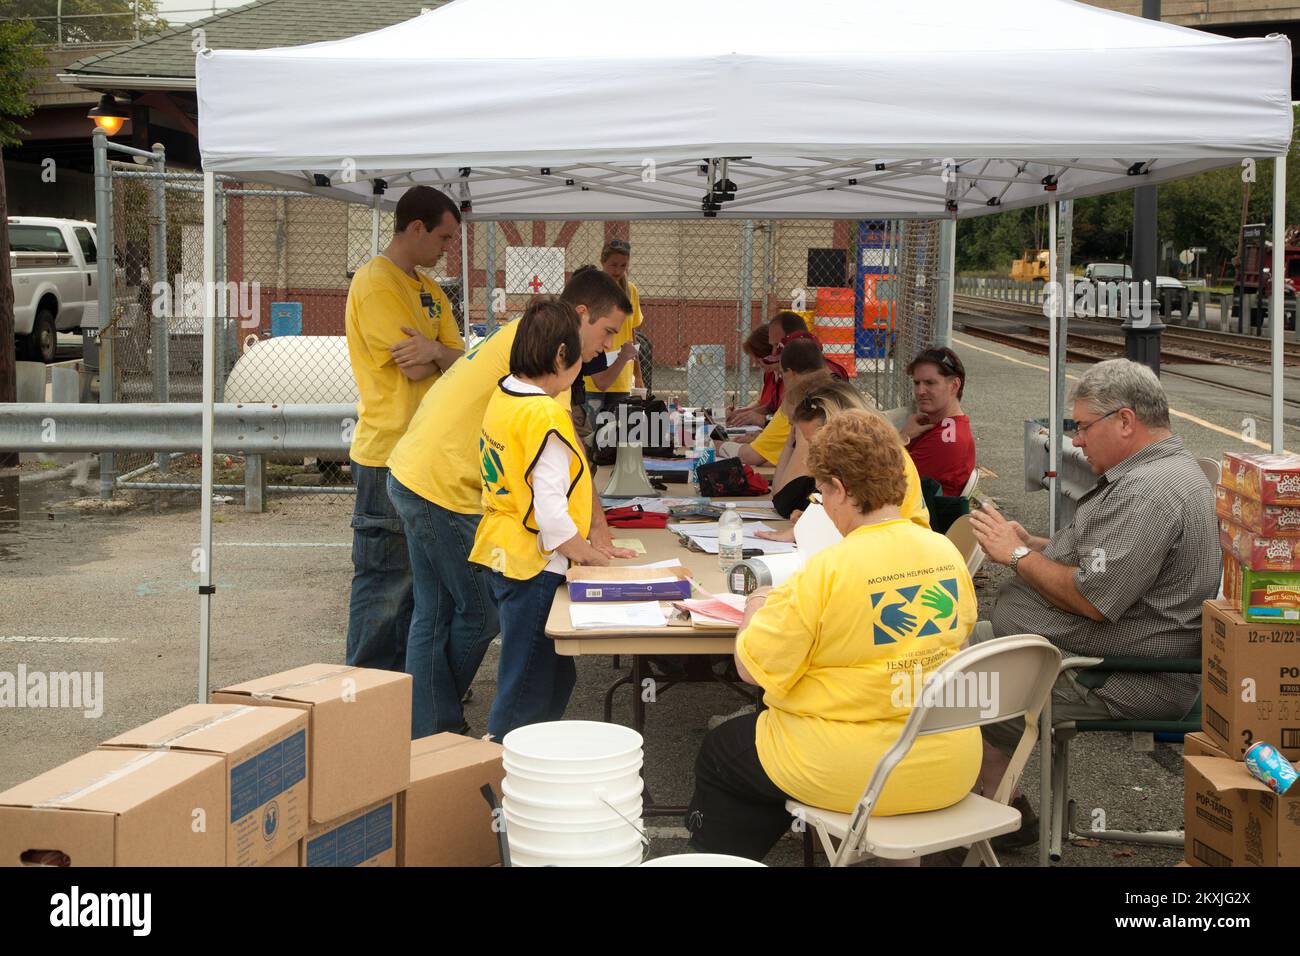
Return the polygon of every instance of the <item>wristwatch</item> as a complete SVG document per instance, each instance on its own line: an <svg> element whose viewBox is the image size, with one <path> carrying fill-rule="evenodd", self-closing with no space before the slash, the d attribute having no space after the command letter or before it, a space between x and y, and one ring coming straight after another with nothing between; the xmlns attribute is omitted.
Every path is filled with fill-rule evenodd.
<svg viewBox="0 0 1300 956"><path fill-rule="evenodd" d="M1018 565L1021 559L1031 553L1031 549L1023 544L1014 549L1011 553L1010 567L1014 572L1018 572Z"/></svg>

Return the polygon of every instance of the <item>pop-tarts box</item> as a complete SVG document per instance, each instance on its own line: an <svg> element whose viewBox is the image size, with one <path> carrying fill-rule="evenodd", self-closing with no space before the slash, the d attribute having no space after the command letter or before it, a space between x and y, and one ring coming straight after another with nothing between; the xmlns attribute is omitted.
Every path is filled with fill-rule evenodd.
<svg viewBox="0 0 1300 956"><path fill-rule="evenodd" d="M226 769L227 812L224 820L206 820L207 827L226 827L226 866L264 866L295 845L308 831L307 714L296 710L228 704L192 704L102 743L103 750L165 750L215 755L224 758Z"/></svg>
<svg viewBox="0 0 1300 956"><path fill-rule="evenodd" d="M691 597L690 571L679 565L663 568L607 567L582 566L570 567L566 573L570 600L577 602L675 600L685 600Z"/></svg>
<svg viewBox="0 0 1300 956"><path fill-rule="evenodd" d="M306 867L395 867L397 858L397 807L399 795L395 795L345 815L328 823L313 825L301 843L300 865Z"/></svg>

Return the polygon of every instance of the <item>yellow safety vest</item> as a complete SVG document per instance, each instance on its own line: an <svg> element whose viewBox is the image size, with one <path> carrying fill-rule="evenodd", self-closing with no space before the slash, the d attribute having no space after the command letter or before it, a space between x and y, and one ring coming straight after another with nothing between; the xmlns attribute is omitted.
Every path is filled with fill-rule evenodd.
<svg viewBox="0 0 1300 956"><path fill-rule="evenodd" d="M489 402L483 420L479 445L483 514L469 559L513 579L526 580L542 572L553 553L543 550L534 510L534 496L531 481L533 470L552 433L558 436L572 451L567 511L584 538L591 528L592 481L568 411L556 400L544 394L525 394L506 390L504 378Z"/></svg>

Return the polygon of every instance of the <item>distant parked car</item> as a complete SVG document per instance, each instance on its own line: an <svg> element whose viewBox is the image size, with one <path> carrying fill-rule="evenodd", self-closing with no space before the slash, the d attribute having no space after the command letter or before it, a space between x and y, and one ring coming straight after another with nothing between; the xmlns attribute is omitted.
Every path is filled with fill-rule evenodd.
<svg viewBox="0 0 1300 956"><path fill-rule="evenodd" d="M13 290L15 295L14 318L16 339L22 357L49 363L55 359L58 332L71 332L81 327L89 305L97 302L97 253L94 222L38 217L10 217L8 221Z"/></svg>
<svg viewBox="0 0 1300 956"><path fill-rule="evenodd" d="M1095 262L1087 264L1084 271L1084 277L1095 282L1130 281L1132 277L1132 271L1130 266L1122 263Z"/></svg>

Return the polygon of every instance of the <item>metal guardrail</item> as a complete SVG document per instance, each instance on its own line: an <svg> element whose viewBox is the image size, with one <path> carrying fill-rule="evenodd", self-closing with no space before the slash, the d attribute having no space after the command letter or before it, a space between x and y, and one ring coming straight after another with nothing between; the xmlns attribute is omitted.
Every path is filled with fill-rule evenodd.
<svg viewBox="0 0 1300 956"><path fill-rule="evenodd" d="M202 407L199 403L136 404L25 403L0 405L0 452L144 452L149 453L200 452ZM330 456L346 461L357 411L352 404L291 405L242 403L220 403L214 409L214 450L221 453L249 455Z"/></svg>

